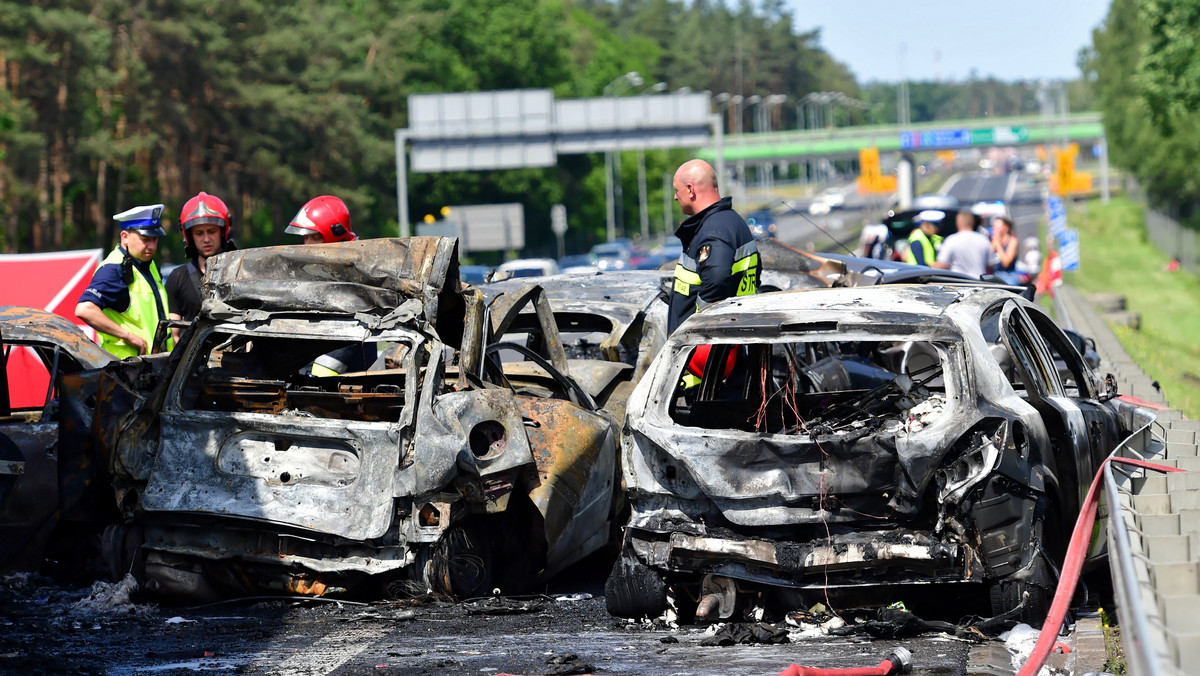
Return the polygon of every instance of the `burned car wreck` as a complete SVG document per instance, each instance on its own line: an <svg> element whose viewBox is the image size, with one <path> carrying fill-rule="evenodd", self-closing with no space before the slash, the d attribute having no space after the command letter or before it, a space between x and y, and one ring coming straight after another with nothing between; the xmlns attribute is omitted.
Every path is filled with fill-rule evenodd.
<svg viewBox="0 0 1200 676"><path fill-rule="evenodd" d="M60 559L75 558L72 551L116 516L102 460L88 446L59 444L60 428L65 426L68 432L89 424L89 411L72 409L64 416L63 383L81 373L113 362L116 358L92 342L77 326L57 314L26 307L0 307L0 434L0 570L36 570L49 550L61 550Z"/></svg>
<svg viewBox="0 0 1200 676"><path fill-rule="evenodd" d="M599 403L619 425L623 422L625 404L633 386L643 375L666 340L667 310L664 288L671 278L669 272L628 270L551 276L536 280L547 301L573 377L582 383L590 383ZM495 339L539 350L547 340L541 331L542 320L537 314L535 305L527 304ZM529 285L529 280L516 279L482 285L480 289L493 310L503 310L509 298L524 291Z"/></svg>
<svg viewBox="0 0 1200 676"><path fill-rule="evenodd" d="M170 355L124 361L104 370L102 408L92 438L110 453L115 493L126 522L106 539L113 570L132 570L162 595L195 599L243 593L380 595L432 591L464 598L494 589L519 592L607 544L614 487L617 426L567 373L561 344L539 363L554 387L531 394L516 375L508 377L487 354L491 328L480 293L459 290L455 239L420 237L237 251L210 260L203 311ZM509 307L512 313L545 300L532 293ZM332 373L317 371L332 355L341 366ZM558 340L553 322L542 331L552 346ZM490 320L502 326L512 318L494 315Z"/></svg>
<svg viewBox="0 0 1200 676"><path fill-rule="evenodd" d="M621 552L606 586L607 608L618 617L658 616L672 604L683 618L728 618L751 603L787 610L836 599L872 605L931 597L929 584L956 585L954 596L972 596L993 614L1040 624L1048 607L1071 527L1098 463L1129 433L1133 409L1104 388L1058 326L1034 305L1000 288L899 285L802 291L730 299L694 315L672 336L630 398L621 451L623 480L632 509ZM712 345L699 385L680 382L696 346ZM1102 556L1101 543L1090 554Z"/></svg>

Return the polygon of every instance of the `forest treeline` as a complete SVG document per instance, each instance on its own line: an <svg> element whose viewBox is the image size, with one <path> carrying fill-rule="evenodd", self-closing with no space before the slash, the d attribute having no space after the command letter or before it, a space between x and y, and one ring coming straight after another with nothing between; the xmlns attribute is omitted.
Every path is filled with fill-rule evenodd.
<svg viewBox="0 0 1200 676"><path fill-rule="evenodd" d="M819 91L838 91L863 104L839 107L827 123L893 122L896 117L894 84L859 85L847 68L822 49L818 30L801 31L783 0L732 3L698 0L302 0L282 4L258 0L0 0L0 237L4 251L40 251L111 245L115 238L112 214L136 204L164 202L169 216L201 189L224 198L233 213L234 235L243 246L283 243L282 228L302 203L316 194L337 194L349 204L355 230L367 238L397 233L393 129L407 127L406 98L413 93L550 87L558 98L599 96L606 85L630 70L641 74L643 85L745 95L787 94L789 100L775 109L771 123L789 129L805 123L802 96ZM602 156L563 156L556 168L409 176L414 221L447 205L522 201L532 249L553 252L548 210L553 203L566 203L571 224L569 249L582 250L604 233L604 164ZM974 79L958 84L914 83L911 88L912 121L1033 112L1031 85ZM687 154L686 150L646 153L652 225L663 223L661 182ZM637 229L636 154L626 152L621 158L625 223ZM165 247L177 261L181 246L173 229ZM743 105L744 129L753 129L753 109Z"/></svg>
<svg viewBox="0 0 1200 676"><path fill-rule="evenodd" d="M1200 226L1200 107L1200 0L1113 0L1104 23L1093 32L1093 46L1086 58L1086 72L1103 116L1110 155L1114 162L1129 170L1136 177L1152 200L1194 227Z"/></svg>

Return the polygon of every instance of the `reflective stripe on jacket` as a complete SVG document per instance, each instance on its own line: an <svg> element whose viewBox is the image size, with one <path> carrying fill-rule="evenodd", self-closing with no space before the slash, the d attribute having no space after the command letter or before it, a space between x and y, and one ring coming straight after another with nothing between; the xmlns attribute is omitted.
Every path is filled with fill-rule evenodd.
<svg viewBox="0 0 1200 676"><path fill-rule="evenodd" d="M165 289L156 264L152 261L149 266L154 282L154 287L139 270L133 270L132 279L128 286L129 296L129 306L125 312L117 312L110 308L102 308L103 313L123 329L142 338L148 347L152 346L155 333L161 320L165 320L168 303ZM103 332L97 332L100 346L120 359L140 354L136 347ZM126 255L119 246L103 260L98 268L105 265L121 266L125 260ZM168 351L172 348L173 342L169 337L166 346ZM157 292L159 303L154 300Z"/></svg>
<svg viewBox="0 0 1200 676"><path fill-rule="evenodd" d="M756 242L750 241L735 250L733 263L730 269L730 275L736 285L735 296L751 295L757 292L760 267ZM674 293L687 297L695 296L696 311L713 304L700 298L698 292L702 282L697 261L686 254L682 254L675 268L673 289Z"/></svg>
<svg viewBox="0 0 1200 676"><path fill-rule="evenodd" d="M749 295L757 292L761 270L761 262L756 243L746 223L732 208L732 200L726 197L684 220L676 232L684 248L675 269L669 302L668 331L673 331L691 314L711 304L733 296Z"/></svg>
<svg viewBox="0 0 1200 676"><path fill-rule="evenodd" d="M912 264L922 264L926 266L931 266L936 259L936 249L940 244L942 240L941 236L935 235L931 238L925 234L925 232L918 227L911 232L908 238L909 244L909 248L905 255L905 262ZM918 263L912 249L916 245L921 245L924 260L922 263Z"/></svg>

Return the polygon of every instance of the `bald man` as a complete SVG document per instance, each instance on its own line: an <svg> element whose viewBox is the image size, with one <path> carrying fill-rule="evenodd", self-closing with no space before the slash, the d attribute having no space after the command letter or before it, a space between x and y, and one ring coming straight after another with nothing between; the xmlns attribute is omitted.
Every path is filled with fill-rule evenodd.
<svg viewBox="0 0 1200 676"><path fill-rule="evenodd" d="M731 197L720 197L715 170L705 160L693 159L680 166L674 176L675 199L686 216L675 233L682 243L683 251L674 273L674 282L670 300L668 331L672 332L689 316L708 305L733 296L749 295L757 291L761 265L755 241L744 219L733 210Z"/></svg>

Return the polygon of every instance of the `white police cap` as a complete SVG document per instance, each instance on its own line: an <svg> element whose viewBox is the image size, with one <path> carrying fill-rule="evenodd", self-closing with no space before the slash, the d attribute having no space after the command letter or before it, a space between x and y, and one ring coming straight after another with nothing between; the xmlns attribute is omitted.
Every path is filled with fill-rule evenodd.
<svg viewBox="0 0 1200 676"><path fill-rule="evenodd" d="M118 221L122 230L134 230L145 236L161 237L165 236L165 232L161 225L161 217L164 207L163 203L143 206L137 206L113 216L114 220Z"/></svg>
<svg viewBox="0 0 1200 676"><path fill-rule="evenodd" d="M945 212L938 210L923 210L917 214L914 221L920 223L926 222L935 223L942 221L946 216Z"/></svg>

